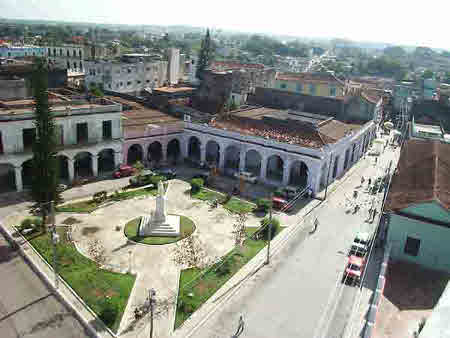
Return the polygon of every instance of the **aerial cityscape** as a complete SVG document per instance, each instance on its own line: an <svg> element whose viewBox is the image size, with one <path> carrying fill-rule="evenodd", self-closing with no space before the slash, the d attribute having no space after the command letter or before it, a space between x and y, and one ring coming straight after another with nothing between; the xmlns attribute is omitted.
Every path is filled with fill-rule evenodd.
<svg viewBox="0 0 450 338"><path fill-rule="evenodd" d="M428 9L409 8L402 24L388 11L403 11L402 6L382 1L372 13L364 5L349 11L336 3L287 6L230 2L226 6L177 3L72 2L5 0L0 8L0 338L87 337L115 338L221 337L282 338L450 338L450 115L450 48L446 34L444 10L430 19Z"/></svg>

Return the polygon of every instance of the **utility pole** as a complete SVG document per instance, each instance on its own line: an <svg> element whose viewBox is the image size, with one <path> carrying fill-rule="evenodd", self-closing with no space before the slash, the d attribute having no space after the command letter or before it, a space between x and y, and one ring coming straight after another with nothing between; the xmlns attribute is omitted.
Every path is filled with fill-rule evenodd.
<svg viewBox="0 0 450 338"><path fill-rule="evenodd" d="M149 290L149 300L150 318L150 326L149 337L152 338L153 336L153 310L154 312L153 306L154 302L154 298L156 294L155 290L153 288Z"/></svg>
<svg viewBox="0 0 450 338"><path fill-rule="evenodd" d="M53 264L55 283L55 289L59 288L58 267L57 246L59 242L59 236L56 230L55 219L55 215L54 202L50 200L51 219L52 225L52 229L51 238L53 249Z"/></svg>
<svg viewBox="0 0 450 338"><path fill-rule="evenodd" d="M267 249L267 253L266 264L268 265L270 262L270 244L271 240L272 222L272 215L273 197L273 193L271 193L270 195L270 199L269 218L268 230L267 241L268 239Z"/></svg>

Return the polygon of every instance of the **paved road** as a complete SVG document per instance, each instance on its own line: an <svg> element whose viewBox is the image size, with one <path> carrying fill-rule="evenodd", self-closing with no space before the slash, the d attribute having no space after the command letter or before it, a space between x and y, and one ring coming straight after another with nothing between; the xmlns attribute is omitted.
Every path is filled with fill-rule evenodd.
<svg viewBox="0 0 450 338"><path fill-rule="evenodd" d="M50 291L16 252L11 250L3 236L0 236L0 338L13 338L24 337L37 338L60 337L64 338L87 337L83 327L72 315L54 296Z"/></svg>
<svg viewBox="0 0 450 338"><path fill-rule="evenodd" d="M320 222L319 228L314 235L305 236L303 232L279 255L273 261L270 267L264 269L242 287L239 293L217 312L200 328L191 337L228 337L233 334L238 322L239 314L243 315L246 323L244 333L239 337L311 337L329 337L326 333L330 323L335 316L335 311L328 315L330 304L339 303L343 294L342 304L352 304L354 299L354 290L335 296L335 290L341 281L342 273L347 261L347 252L356 233L368 227L364 221L368 214L364 209L354 215L345 213L344 196L352 196L353 189L359 184L361 175L372 178L377 170L373 165L373 158L366 158L355 174L347 179L314 213L305 223L310 225L313 218L317 216ZM335 324L339 327L345 327L345 323L348 318L344 313ZM383 161L379 161L379 165L385 164L389 156Z"/></svg>

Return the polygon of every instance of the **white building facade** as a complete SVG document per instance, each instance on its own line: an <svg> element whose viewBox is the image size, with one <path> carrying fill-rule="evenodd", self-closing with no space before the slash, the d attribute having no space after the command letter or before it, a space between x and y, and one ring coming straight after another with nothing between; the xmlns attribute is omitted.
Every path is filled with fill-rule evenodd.
<svg viewBox="0 0 450 338"><path fill-rule="evenodd" d="M123 133L121 121L122 105L103 100L101 104L77 105L62 107L53 107L52 111L55 115L57 134L59 145L58 158L61 162L60 171L61 180L70 182L79 177L88 177L111 172L116 166L122 162L122 143ZM20 191L29 183L32 172L30 172L32 155L31 148L35 133L32 107L28 109L21 109L20 113L10 114L0 114L0 176L4 182L12 181L16 190Z"/></svg>
<svg viewBox="0 0 450 338"><path fill-rule="evenodd" d="M328 184L341 177L355 163L360 159L367 150L370 142L376 135L376 125L371 121L365 124L356 132L341 139L337 142L318 149L308 148L297 145L282 143L254 136L245 135L196 123L185 122L185 128L182 137L182 153L183 157L204 162L213 160L221 172L225 171L229 156L237 158L235 170L253 172L263 183L276 186L296 185L294 178L296 170L304 173L306 185L316 194ZM270 173L274 159L281 168L279 177L275 178Z"/></svg>
<svg viewBox="0 0 450 338"><path fill-rule="evenodd" d="M85 61L85 84L88 89L92 85L111 91L137 95L146 88L154 88L162 86L166 83L167 79L168 65L168 61L155 61L125 62L97 60L95 61Z"/></svg>

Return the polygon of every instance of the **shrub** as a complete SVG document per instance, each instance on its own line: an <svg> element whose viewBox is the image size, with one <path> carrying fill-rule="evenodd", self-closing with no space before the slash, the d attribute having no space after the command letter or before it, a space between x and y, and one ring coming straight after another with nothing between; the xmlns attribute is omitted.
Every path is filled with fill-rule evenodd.
<svg viewBox="0 0 450 338"><path fill-rule="evenodd" d="M155 175L150 177L150 183L154 184L156 187L160 181L164 181L167 179L163 176L159 175Z"/></svg>
<svg viewBox="0 0 450 338"><path fill-rule="evenodd" d="M215 270L215 273L219 276L224 276L230 273L232 265L231 262L233 258L234 257L226 257L226 258L221 260L216 264L217 266Z"/></svg>
<svg viewBox="0 0 450 338"><path fill-rule="evenodd" d="M94 203L95 203L99 204L105 202L107 198L107 192L105 191L101 191L94 194L92 199Z"/></svg>
<svg viewBox="0 0 450 338"><path fill-rule="evenodd" d="M269 228L269 224L270 220L269 217L265 217L262 221L261 219L261 225L262 229L261 230L258 234L258 239L267 239L268 235ZM275 236L280 227L280 223L278 219L276 218L272 218L271 227L271 233L270 237L272 240Z"/></svg>
<svg viewBox="0 0 450 338"><path fill-rule="evenodd" d="M257 206L257 210L261 211L265 213L267 213L269 211L271 204L271 202L269 200L265 199L258 199L256 202Z"/></svg>
<svg viewBox="0 0 450 338"><path fill-rule="evenodd" d="M118 312L118 308L116 303L107 298L104 298L101 305L102 309L101 314L100 312L99 317L107 326L111 327L114 323L116 319Z"/></svg>
<svg viewBox="0 0 450 338"><path fill-rule="evenodd" d="M225 204L229 202L231 200L232 196L232 194L231 193L227 193L221 202L221 204Z"/></svg>
<svg viewBox="0 0 450 338"><path fill-rule="evenodd" d="M33 224L38 228L42 226L42 218L38 217L31 217L25 219L21 222L20 229L32 228L31 227L32 223Z"/></svg>
<svg viewBox="0 0 450 338"><path fill-rule="evenodd" d="M274 191L274 196L280 197L284 197L285 193L284 189L283 188L279 188Z"/></svg>
<svg viewBox="0 0 450 338"><path fill-rule="evenodd" d="M195 303L193 299L194 297L189 296L189 291L184 291L183 289L180 293L180 295L178 303L178 307L182 312L186 314L190 314L194 312L196 308Z"/></svg>
<svg viewBox="0 0 450 338"><path fill-rule="evenodd" d="M191 193L195 193L199 192L202 187L204 186L204 182L203 179L199 178L196 178L191 180Z"/></svg>

